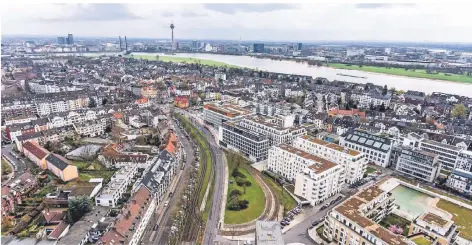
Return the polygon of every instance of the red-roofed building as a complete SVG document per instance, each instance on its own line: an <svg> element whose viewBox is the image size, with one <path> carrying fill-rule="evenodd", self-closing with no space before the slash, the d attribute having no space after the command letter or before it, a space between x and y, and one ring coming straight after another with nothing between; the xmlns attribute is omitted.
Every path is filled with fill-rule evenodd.
<svg viewBox="0 0 472 245"><path fill-rule="evenodd" d="M22 148L24 153L26 157L36 164L39 167L44 170L47 169L46 157L51 153L49 151L42 147L37 143L33 141L28 141L23 143L23 147Z"/></svg>
<svg viewBox="0 0 472 245"><path fill-rule="evenodd" d="M136 245L140 241L142 236L157 205L157 198L144 186L140 186L132 198L124 207L119 217L116 222L108 232L99 240L99 244L108 245L125 244Z"/></svg>
<svg viewBox="0 0 472 245"><path fill-rule="evenodd" d="M184 96L178 96L174 97L174 104L176 107L183 108L188 108L189 106L189 101L188 97Z"/></svg>
<svg viewBox="0 0 472 245"><path fill-rule="evenodd" d="M136 104L137 104L139 108L143 108L151 106L150 105L149 99L146 97L142 97L144 98L141 98L137 100L136 99Z"/></svg>
<svg viewBox="0 0 472 245"><path fill-rule="evenodd" d="M362 112L358 109L345 110L341 110L337 108L332 108L334 109L330 109L328 113L330 117L331 116L337 116L341 117L346 116L358 116L362 118L364 118L366 117L366 113L364 112Z"/></svg>

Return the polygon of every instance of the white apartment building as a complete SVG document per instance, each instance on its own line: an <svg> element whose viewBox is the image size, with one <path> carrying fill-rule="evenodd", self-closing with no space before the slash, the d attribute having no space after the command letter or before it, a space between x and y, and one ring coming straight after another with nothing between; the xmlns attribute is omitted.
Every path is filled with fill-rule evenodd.
<svg viewBox="0 0 472 245"><path fill-rule="evenodd" d="M88 108L89 102L89 97L86 97L82 98L80 97L78 98L62 99L50 101L47 100L35 102L34 106L33 106L35 109L37 114L41 116L47 115L53 113L70 111L84 108Z"/></svg>
<svg viewBox="0 0 472 245"><path fill-rule="evenodd" d="M213 127L217 128L224 122L234 122L238 121L247 116L255 114L253 112L236 106L230 105L220 105L211 103L207 103L209 104L204 105L203 114L203 120L207 123L213 125Z"/></svg>
<svg viewBox="0 0 472 245"><path fill-rule="evenodd" d="M105 133L106 123L106 119L102 118L102 119L95 120L85 121L79 123L75 123L73 124L75 131L76 129L77 134L87 137L95 137L101 135Z"/></svg>
<svg viewBox="0 0 472 245"><path fill-rule="evenodd" d="M26 115L24 116L20 116L5 120L5 126L7 126L17 124L29 123L30 122L33 120L38 119L36 116L30 115Z"/></svg>
<svg viewBox="0 0 472 245"><path fill-rule="evenodd" d="M372 105L375 106L379 106L383 104L386 108L390 106L391 98L391 94L383 95L375 93L354 93L350 95L350 98L358 103L359 108L369 108L371 104Z"/></svg>
<svg viewBox="0 0 472 245"><path fill-rule="evenodd" d="M439 174L440 168L439 155L414 148L408 147L401 147L401 152L398 158L396 166L396 171L414 178L429 182L433 182Z"/></svg>
<svg viewBox="0 0 472 245"><path fill-rule="evenodd" d="M458 147L441 143L436 141L423 139L419 141L418 148L425 151L437 154L439 155L439 161L441 165L441 170L446 171L452 171L456 167L456 163L458 156L462 149Z"/></svg>
<svg viewBox="0 0 472 245"><path fill-rule="evenodd" d="M319 204L328 198L340 192L344 183L344 171L343 167L330 161L320 158L317 159L315 163L305 168L302 172L297 174L296 176L294 193L308 200L312 206ZM318 158L312 155L311 156Z"/></svg>
<svg viewBox="0 0 472 245"><path fill-rule="evenodd" d="M361 152L365 153L368 161L380 166L384 167L388 167L393 143L390 139L372 134L365 132L356 130L350 133L340 140L340 145Z"/></svg>
<svg viewBox="0 0 472 245"><path fill-rule="evenodd" d="M472 151L464 150L462 150L458 155L455 166L456 169L460 169L465 171L472 172Z"/></svg>
<svg viewBox="0 0 472 245"><path fill-rule="evenodd" d="M447 186L460 192L467 194L472 195L472 172L467 171L459 169L454 169L447 179Z"/></svg>
<svg viewBox="0 0 472 245"><path fill-rule="evenodd" d="M79 88L73 85L69 86L58 86L57 84L44 82L30 82L28 83L30 90L34 93L42 94L47 93L55 93L67 91L75 91L82 90L82 88Z"/></svg>
<svg viewBox="0 0 472 245"><path fill-rule="evenodd" d="M361 152L343 147L311 136L306 135L301 137L296 138L293 142L294 147L302 150L319 157L326 159L339 165L344 168L345 176L346 183L351 184L356 182L362 179L367 166L367 159L365 154Z"/></svg>
<svg viewBox="0 0 472 245"><path fill-rule="evenodd" d="M126 166L128 167L123 167L114 174L111 179L107 186L103 189L99 195L95 197L95 202L97 206L105 206L114 207L117 205L118 201L126 191L129 184L130 185L132 180L137 173L138 168L135 166Z"/></svg>
<svg viewBox="0 0 472 245"><path fill-rule="evenodd" d="M376 223L381 220L393 210L394 206L394 199L389 198L389 193L382 190L376 185L375 185L361 191L343 202L331 210L325 218L323 233L327 239L337 244L377 245L412 245L404 236L394 234L385 228Z"/></svg>
<svg viewBox="0 0 472 245"><path fill-rule="evenodd" d="M270 145L275 145L285 143L291 143L296 137L302 136L306 134L305 128L299 127L283 127L288 124L283 118L267 117L255 116L253 117L247 117L240 121L240 126L249 130L255 132L259 133L268 137Z"/></svg>

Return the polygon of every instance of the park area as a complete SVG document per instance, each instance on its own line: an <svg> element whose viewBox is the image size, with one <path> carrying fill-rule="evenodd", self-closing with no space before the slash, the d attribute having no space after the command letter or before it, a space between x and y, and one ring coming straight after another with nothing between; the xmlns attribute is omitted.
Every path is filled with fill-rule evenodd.
<svg viewBox="0 0 472 245"><path fill-rule="evenodd" d="M229 174L227 202L224 220L225 224L241 224L249 222L259 217L264 212L266 200L264 192L249 171L250 165L249 161L245 159L240 155L233 152L226 152Z"/></svg>
<svg viewBox="0 0 472 245"><path fill-rule="evenodd" d="M455 74L435 73L429 73L424 69L410 69L406 70L402 68L392 68L372 66L365 66L352 65L336 63L330 63L329 66L334 68L350 70L356 70L368 72L380 73L385 74L402 76L420 78L432 79L448 81L455 82L468 83L472 83L472 76L460 75Z"/></svg>
<svg viewBox="0 0 472 245"><path fill-rule="evenodd" d="M236 67L238 66L228 64L223 62L216 61L203 59L186 57L170 56L148 55L129 55L125 57L132 57L138 59L157 60L165 62L186 63L193 64L197 63L203 65L211 66L226 67Z"/></svg>

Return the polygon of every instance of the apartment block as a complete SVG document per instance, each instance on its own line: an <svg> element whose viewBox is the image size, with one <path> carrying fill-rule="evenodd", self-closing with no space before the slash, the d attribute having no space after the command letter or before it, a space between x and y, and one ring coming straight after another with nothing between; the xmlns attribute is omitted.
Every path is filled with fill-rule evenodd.
<svg viewBox="0 0 472 245"><path fill-rule="evenodd" d="M212 125L217 128L224 122L235 122L247 116L255 114L253 112L236 106L230 105L220 105L212 103L207 103L209 104L204 105L203 114L203 120L207 123Z"/></svg>
<svg viewBox="0 0 472 245"><path fill-rule="evenodd" d="M460 151L456 160L455 168L470 172L472 172L472 151L464 150Z"/></svg>
<svg viewBox="0 0 472 245"><path fill-rule="evenodd" d="M330 197L340 192L345 182L345 176L343 167L330 161L324 159L318 158L315 163L309 166L296 175L295 185L295 189L294 193L304 198L309 201L312 206L317 205Z"/></svg>
<svg viewBox="0 0 472 245"><path fill-rule="evenodd" d="M326 159L335 163L343 167L344 168L345 176L346 183L351 184L356 182L362 179L367 166L367 161L366 154L361 152L344 147L310 136L306 135L301 137L296 138L293 142L294 147L302 150L319 157Z"/></svg>
<svg viewBox="0 0 472 245"><path fill-rule="evenodd" d="M142 237L157 206L157 201L150 191L143 186L141 186L133 195L130 201L125 204L115 223L111 227L108 232L103 235L98 242L98 244L105 245L125 244L132 245L140 244Z"/></svg>
<svg viewBox="0 0 472 245"><path fill-rule="evenodd" d="M269 140L267 136L260 133L254 132L242 127L238 123L224 122L219 128L219 137L220 145L236 151L242 153L252 160L257 162L266 159L268 155L269 144Z"/></svg>
<svg viewBox="0 0 472 245"><path fill-rule="evenodd" d="M467 171L459 169L454 169L447 179L447 186L450 186L449 187L465 194L472 195L472 172Z"/></svg>
<svg viewBox="0 0 472 245"><path fill-rule="evenodd" d="M284 144L273 146L269 149L268 166L268 170L272 172L280 175L291 181L295 181L298 173L302 173L307 167L314 165L321 165L332 166L331 161L325 159L304 151L296 148L290 145Z"/></svg>
<svg viewBox="0 0 472 245"><path fill-rule="evenodd" d="M298 137L306 134L305 128L299 127L293 127L293 116L292 119L292 123L286 121L286 118L278 117L253 116L242 119L239 124L240 126L249 130L255 132L259 133L268 137L270 146L285 143L292 143L293 140Z"/></svg>
<svg viewBox="0 0 472 245"><path fill-rule="evenodd" d="M95 204L98 206L105 206L114 207L117 205L118 201L126 191L129 184L130 185L132 180L137 173L137 166L126 166L128 167L123 167L114 174L111 179L107 186L103 189L99 195L95 197Z"/></svg>
<svg viewBox="0 0 472 245"><path fill-rule="evenodd" d="M439 155L418 149L410 147L401 147L401 152L398 158L396 166L396 171L414 178L429 182L433 182L438 175L441 168L441 165L439 161Z"/></svg>
<svg viewBox="0 0 472 245"><path fill-rule="evenodd" d="M368 161L382 167L389 167L389 160L392 148L393 143L390 139L372 134L366 132L355 130L355 131L348 133L345 137L341 139L340 144L345 147L358 151L365 153Z"/></svg>
<svg viewBox="0 0 472 245"><path fill-rule="evenodd" d="M393 233L388 230L377 223L392 211L394 207L394 199L390 198L389 192L385 192L376 185L375 185L361 191L343 202L331 210L328 214L325 219L323 235L331 241L337 244L393 245L407 245L412 244L404 237Z"/></svg>
<svg viewBox="0 0 472 245"><path fill-rule="evenodd" d="M455 168L456 162L459 154L462 150L461 148L454 146L445 144L431 140L423 139L419 141L418 148L425 151L440 155L439 156L439 161L441 165L441 170L450 172Z"/></svg>

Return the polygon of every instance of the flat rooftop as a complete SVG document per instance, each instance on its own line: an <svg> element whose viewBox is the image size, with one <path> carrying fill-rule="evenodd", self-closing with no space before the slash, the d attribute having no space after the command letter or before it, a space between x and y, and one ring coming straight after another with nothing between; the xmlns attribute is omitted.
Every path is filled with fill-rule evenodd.
<svg viewBox="0 0 472 245"><path fill-rule="evenodd" d="M253 114L253 112L237 106L229 105L219 105L211 103L204 105L204 109L213 111L214 112L224 115L228 117L235 117L248 115Z"/></svg>
<svg viewBox="0 0 472 245"><path fill-rule="evenodd" d="M363 190L359 193L353 196L333 209L335 210L367 231L379 238L385 242L390 245L408 245L408 243L403 236L394 234L365 216L361 210L363 206L367 204L384 193L386 193L380 189L378 185L375 185Z"/></svg>
<svg viewBox="0 0 472 245"><path fill-rule="evenodd" d="M314 161L316 163L308 167L311 169L316 173L318 174L337 166L337 164L325 159L311 154L286 144L282 144L277 146L281 149L296 155L300 156L300 157Z"/></svg>
<svg viewBox="0 0 472 245"><path fill-rule="evenodd" d="M419 220L422 220L427 223L433 225L438 226L444 228L450 225L452 225L452 222L444 219L441 217L435 214L428 212L427 212L418 217Z"/></svg>
<svg viewBox="0 0 472 245"><path fill-rule="evenodd" d="M316 144L324 146L328 148L336 150L336 151L345 153L355 157L356 156L360 155L361 153L358 151L346 148L339 145L328 142L309 135L303 135L302 138Z"/></svg>

